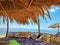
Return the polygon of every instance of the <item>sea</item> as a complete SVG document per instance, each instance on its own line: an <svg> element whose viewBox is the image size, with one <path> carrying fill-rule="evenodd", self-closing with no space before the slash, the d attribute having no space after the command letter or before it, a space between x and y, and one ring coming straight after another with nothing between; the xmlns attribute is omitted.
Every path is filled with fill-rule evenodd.
<svg viewBox="0 0 60 45"><path fill-rule="evenodd" d="M24 28L23 29L22 28L11 28L8 30L8 32L31 32L31 33L34 33L34 32L37 33L38 32L38 29L24 29ZM51 30L51 29L46 30L46 29L40 29L40 31L41 33L47 33L47 34L57 34L58 32L57 30ZM7 29L6 28L0 28L0 34L6 34L6 31ZM59 32L60 32L60 31Z"/></svg>

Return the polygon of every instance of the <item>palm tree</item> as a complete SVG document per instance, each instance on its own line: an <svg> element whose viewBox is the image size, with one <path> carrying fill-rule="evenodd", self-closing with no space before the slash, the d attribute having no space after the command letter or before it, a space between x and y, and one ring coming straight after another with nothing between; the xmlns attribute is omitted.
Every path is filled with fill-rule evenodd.
<svg viewBox="0 0 60 45"><path fill-rule="evenodd" d="M9 1L4 1L6 0L2 1L2 0L0 2L0 16L3 16L5 18L7 15L9 17L11 22L14 20L16 20L17 23L28 24L28 17L30 20L30 18L36 23L38 23L38 30L40 35L40 26L38 21L40 20L37 21L37 16L39 18L38 14L40 14L44 19L45 17L45 12L44 11L48 12L47 13L46 15L50 18L49 12L48 9L53 5L60 5L60 1L58 0L57 1L55 0L51 1L53 0L15 0L11 1L13 0ZM7 22L7 28L8 26L8 21ZM8 20L8 18L6 19ZM8 30L8 28L6 29ZM53 2L54 2L54 3L53 4ZM9 31L7 31L7 32L8 32ZM6 35L7 35L7 34L6 33Z"/></svg>

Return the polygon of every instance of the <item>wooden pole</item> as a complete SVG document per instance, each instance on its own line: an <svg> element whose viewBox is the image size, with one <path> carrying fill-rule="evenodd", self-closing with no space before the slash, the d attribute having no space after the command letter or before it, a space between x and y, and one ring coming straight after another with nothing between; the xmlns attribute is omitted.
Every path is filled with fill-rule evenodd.
<svg viewBox="0 0 60 45"><path fill-rule="evenodd" d="M3 16L3 22L5 25L5 20Z"/></svg>
<svg viewBox="0 0 60 45"><path fill-rule="evenodd" d="M9 28L9 24L8 17L7 15L7 29L6 36L7 38Z"/></svg>
<svg viewBox="0 0 60 45"><path fill-rule="evenodd" d="M41 36L40 33L40 25L39 14L38 16L38 34L37 38L39 38Z"/></svg>
<svg viewBox="0 0 60 45"><path fill-rule="evenodd" d="M39 15L38 16L38 34L40 34L40 26Z"/></svg>
<svg viewBox="0 0 60 45"><path fill-rule="evenodd" d="M29 8L31 5L33 1L34 0L31 0L29 3L27 8Z"/></svg>

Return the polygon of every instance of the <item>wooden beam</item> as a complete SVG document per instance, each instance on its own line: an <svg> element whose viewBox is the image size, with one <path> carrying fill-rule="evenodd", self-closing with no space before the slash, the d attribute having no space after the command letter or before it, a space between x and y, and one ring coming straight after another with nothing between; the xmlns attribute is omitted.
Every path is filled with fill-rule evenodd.
<svg viewBox="0 0 60 45"><path fill-rule="evenodd" d="M30 7L33 1L34 0L31 0L28 5L28 9Z"/></svg>
<svg viewBox="0 0 60 45"><path fill-rule="evenodd" d="M2 4L0 2L0 5L5 14L7 15L7 14Z"/></svg>

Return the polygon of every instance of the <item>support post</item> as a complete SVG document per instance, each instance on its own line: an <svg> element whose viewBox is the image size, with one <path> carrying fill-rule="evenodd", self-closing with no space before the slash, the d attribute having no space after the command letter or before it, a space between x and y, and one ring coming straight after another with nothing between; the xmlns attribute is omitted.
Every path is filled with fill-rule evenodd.
<svg viewBox="0 0 60 45"><path fill-rule="evenodd" d="M38 16L38 32L40 35L40 26L39 15Z"/></svg>
<svg viewBox="0 0 60 45"><path fill-rule="evenodd" d="M41 36L40 33L40 25L39 14L38 16L38 34L37 38L39 38Z"/></svg>
<svg viewBox="0 0 60 45"><path fill-rule="evenodd" d="M6 36L7 38L9 28L9 24L8 17L7 15L7 29Z"/></svg>

